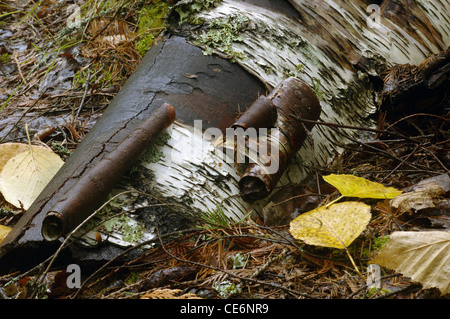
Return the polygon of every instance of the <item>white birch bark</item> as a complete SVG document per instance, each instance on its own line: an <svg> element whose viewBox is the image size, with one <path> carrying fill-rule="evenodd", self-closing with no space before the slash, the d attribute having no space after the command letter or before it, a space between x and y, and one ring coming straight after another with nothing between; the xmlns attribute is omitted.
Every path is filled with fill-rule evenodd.
<svg viewBox="0 0 450 319"><path fill-rule="evenodd" d="M291 0L292 5L300 12L301 19L294 19L249 3L235 0L222 0L215 9L202 11L196 15L207 25L216 19L225 20L230 16L245 17L246 25L239 33L240 40L233 43L233 51L242 53L242 58L236 58L237 63L262 80L269 90L289 76L295 76L323 94L321 99L322 113L319 120L341 124L366 127L375 125L369 117L376 112L376 98L370 76L380 76L381 69L404 63L418 64L430 55L447 47L450 42L450 6L448 0L416 0L416 19L428 20L433 30L427 33L419 28L414 28L405 20L401 26L382 16L379 20L371 16L372 12L366 12L367 6L365 1L347 1L335 0L311 1ZM170 128L171 138L160 150L164 155L158 162L141 162L140 166L148 170L153 177L148 181L150 189L170 203L177 203L191 213L214 210L219 204L227 216L234 220L242 218L252 209L258 213L268 199L251 206L239 198L238 177L232 164L228 163L214 151L212 141L205 139L203 135L187 125L176 122ZM363 140L371 137L356 130L335 130L326 126L316 125L311 133L314 143L314 152L307 140L278 185L301 182L311 170L314 156L319 165L326 165L347 140L346 135ZM202 31L193 31L194 38L198 38ZM404 0L401 5L408 6ZM360 61L360 68L355 68Z"/></svg>

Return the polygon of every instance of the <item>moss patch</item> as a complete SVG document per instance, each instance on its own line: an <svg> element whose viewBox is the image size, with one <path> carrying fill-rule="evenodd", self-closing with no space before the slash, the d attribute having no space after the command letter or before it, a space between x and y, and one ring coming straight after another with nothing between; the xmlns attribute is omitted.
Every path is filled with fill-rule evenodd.
<svg viewBox="0 0 450 319"><path fill-rule="evenodd" d="M145 55L145 54L149 48L153 43L155 39L161 32L164 28L164 23L166 15L168 11L168 6L166 2L162 1L153 1L152 3L144 6L138 13L138 17L139 21L138 26L139 41L137 41L135 47L141 56Z"/></svg>
<svg viewBox="0 0 450 319"><path fill-rule="evenodd" d="M247 17L243 15L231 15L223 19L215 19L210 23L208 31L199 34L194 44L204 47L203 53L206 55L212 54L218 51L225 53L231 60L240 59L244 59L245 56L243 52L237 50L233 47L233 43L244 41L240 34L244 31L249 21Z"/></svg>
<svg viewBox="0 0 450 319"><path fill-rule="evenodd" d="M146 162L155 163L165 157L164 153L160 150L160 146L161 147L166 144L166 143L170 137L170 135L167 131L163 131L160 135L154 144L152 145L142 154L141 159Z"/></svg>

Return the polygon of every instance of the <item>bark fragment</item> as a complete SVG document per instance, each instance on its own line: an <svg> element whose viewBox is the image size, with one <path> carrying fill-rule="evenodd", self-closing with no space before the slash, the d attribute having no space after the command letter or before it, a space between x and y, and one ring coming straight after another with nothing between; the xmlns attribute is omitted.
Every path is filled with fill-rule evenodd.
<svg viewBox="0 0 450 319"><path fill-rule="evenodd" d="M449 87L450 69L450 47L437 54L433 54L418 65L406 64L396 65L390 69L384 79L384 86L380 95L379 106L380 109L388 112L391 119L402 115L423 112L429 113L441 110L443 106L448 105L448 100L450 91Z"/></svg>
<svg viewBox="0 0 450 319"><path fill-rule="evenodd" d="M278 149L278 159L279 163L277 173L269 173L264 163L271 165L273 157L271 153L275 150L269 150L270 158L259 163L250 163L239 182L241 197L248 202L252 202L266 197L274 188L285 171L291 161L303 144L308 134L306 130L310 131L315 124L302 124L299 119L317 120L321 112L321 108L320 103L316 95L308 85L295 78L292 77L285 80L272 91L267 97L275 106L277 111L277 120L275 124L275 128L271 130L271 142L280 144L274 149ZM255 122L246 119L250 124Z"/></svg>
<svg viewBox="0 0 450 319"><path fill-rule="evenodd" d="M69 190L65 196L60 199L46 215L42 224L42 235L45 240L49 241L56 240L69 232L75 228L101 205L123 175L139 157L156 139L160 133L168 127L175 119L175 109L170 104L166 103L159 108L146 120L139 126L112 151L81 177L76 185Z"/></svg>

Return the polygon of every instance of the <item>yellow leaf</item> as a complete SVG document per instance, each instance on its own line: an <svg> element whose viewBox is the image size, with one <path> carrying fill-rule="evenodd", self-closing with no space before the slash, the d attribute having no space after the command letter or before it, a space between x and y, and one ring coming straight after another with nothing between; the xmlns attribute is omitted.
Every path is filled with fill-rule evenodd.
<svg viewBox="0 0 450 319"><path fill-rule="evenodd" d="M424 231L420 232L410 231L403 231L401 232L393 232L385 246L377 256L370 262L392 269L421 283L425 289L429 288L436 287L444 294L450 293L450 232L442 231Z"/></svg>
<svg viewBox="0 0 450 319"><path fill-rule="evenodd" d="M25 209L28 209L32 203L64 163L51 149L45 147L30 145L27 150L12 157L7 162L0 173L0 191L8 202L20 208L22 204Z"/></svg>
<svg viewBox="0 0 450 319"><path fill-rule="evenodd" d="M8 161L11 158L29 149L29 145L28 144L20 143L3 143L5 144L0 144L0 172L1 172L4 166Z"/></svg>
<svg viewBox="0 0 450 319"><path fill-rule="evenodd" d="M11 230L11 228L3 225L0 225L0 244L1 242L7 235Z"/></svg>
<svg viewBox="0 0 450 319"><path fill-rule="evenodd" d="M338 189L342 196L349 197L367 198L380 199L391 199L401 194L403 192L392 187L386 187L381 184L374 182L368 180L363 178L352 175L348 175L344 174L340 175L335 174L331 174L326 176L323 176L324 180Z"/></svg>
<svg viewBox="0 0 450 319"><path fill-rule="evenodd" d="M303 214L299 216L290 223L290 232L296 238L302 240L308 244L343 249L350 245L360 234L366 227L371 217L370 210L370 206L360 202L344 202L327 206L323 206Z"/></svg>

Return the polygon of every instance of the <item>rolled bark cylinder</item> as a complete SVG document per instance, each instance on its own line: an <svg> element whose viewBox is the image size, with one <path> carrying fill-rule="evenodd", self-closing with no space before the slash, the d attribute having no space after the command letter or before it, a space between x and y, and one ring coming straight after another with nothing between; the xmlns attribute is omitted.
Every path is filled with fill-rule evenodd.
<svg viewBox="0 0 450 319"><path fill-rule="evenodd" d="M266 128L270 127L274 125L277 118L277 110L276 108L270 99L263 95L261 95L238 119L232 126L234 128L240 127L246 129L252 127L257 129L260 128Z"/></svg>
<svg viewBox="0 0 450 319"><path fill-rule="evenodd" d="M175 119L175 110L169 103L164 103L113 150L81 177L76 185L68 191L66 195L58 201L46 215L43 221L41 230L43 238L48 241L56 240L65 235L74 229L99 207L104 201L113 188L123 175L139 157Z"/></svg>
<svg viewBox="0 0 450 319"><path fill-rule="evenodd" d="M266 163L270 164L270 160L262 158L260 163L251 163L244 172L239 182L240 190L240 195L246 202L252 202L267 197L274 188L285 171L291 161L303 144L307 136L306 130L311 130L314 124L306 123L302 123L299 119L317 120L321 112L321 108L320 103L316 95L308 85L296 78L291 77L285 80L276 87L267 97L275 105L277 112L277 119L274 130L272 129L269 137L273 143L278 143L278 170L274 173L269 173L265 165L261 165L261 163ZM269 153L269 157L273 159L273 154Z"/></svg>

